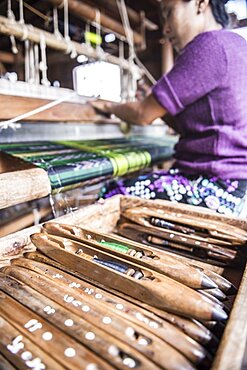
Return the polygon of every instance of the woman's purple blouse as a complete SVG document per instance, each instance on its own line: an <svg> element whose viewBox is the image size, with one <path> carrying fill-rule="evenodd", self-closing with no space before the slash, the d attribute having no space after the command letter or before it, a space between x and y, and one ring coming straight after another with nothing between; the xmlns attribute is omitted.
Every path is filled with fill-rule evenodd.
<svg viewBox="0 0 247 370"><path fill-rule="evenodd" d="M176 166L186 174L193 174L214 175L223 179L247 179L247 42L240 36L230 31L221 30L202 33L196 37L186 46L178 57L172 70L161 78L153 88L152 92L159 103L170 113L175 116L174 128L180 135L180 139L176 147Z"/></svg>

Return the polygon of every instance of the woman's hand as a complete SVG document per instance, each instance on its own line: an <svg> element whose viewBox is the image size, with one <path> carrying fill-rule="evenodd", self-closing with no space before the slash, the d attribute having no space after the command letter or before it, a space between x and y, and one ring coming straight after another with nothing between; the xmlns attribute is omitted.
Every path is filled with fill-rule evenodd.
<svg viewBox="0 0 247 370"><path fill-rule="evenodd" d="M111 118L112 113L110 109L111 107L111 103L102 100L98 100L96 101L90 101L89 103L94 109L97 114L103 115L108 118Z"/></svg>

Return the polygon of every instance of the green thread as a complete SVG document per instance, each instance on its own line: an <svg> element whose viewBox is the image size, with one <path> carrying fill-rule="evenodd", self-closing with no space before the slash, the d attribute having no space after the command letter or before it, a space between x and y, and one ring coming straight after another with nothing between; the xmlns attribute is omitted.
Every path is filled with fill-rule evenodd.
<svg viewBox="0 0 247 370"><path fill-rule="evenodd" d="M111 249L124 253L128 253L128 252L130 248L129 248L126 246L116 243L101 241L103 242L97 242L103 246L105 246Z"/></svg>

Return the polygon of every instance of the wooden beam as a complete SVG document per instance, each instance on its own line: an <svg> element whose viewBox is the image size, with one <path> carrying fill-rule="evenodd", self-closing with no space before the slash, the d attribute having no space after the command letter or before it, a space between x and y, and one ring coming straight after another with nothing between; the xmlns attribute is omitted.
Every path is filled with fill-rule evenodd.
<svg viewBox="0 0 247 370"><path fill-rule="evenodd" d="M84 3L77 0L68 0L68 4L70 12L77 17L82 18L91 22L95 22L97 18L97 7L92 7ZM124 27L120 23L106 15L102 13L100 15L100 20L101 26L122 36L126 37ZM142 36L138 32L133 32L133 38L135 44L142 44L143 42ZM63 7L64 1L62 0L47 0L55 6L59 7Z"/></svg>
<svg viewBox="0 0 247 370"><path fill-rule="evenodd" d="M120 16L116 1L117 0L107 0L107 2L104 0L97 0L97 4L96 6L95 1L91 1L91 3L94 3L95 8L99 3L99 7L104 11L105 9L115 15L115 17L120 18ZM140 24L142 20L140 14L129 6L126 6L126 8L128 15L130 23L135 26L140 26ZM147 30L152 31L156 30L158 29L158 25L154 23L150 20L145 17L144 17L143 21L145 26Z"/></svg>
<svg viewBox="0 0 247 370"><path fill-rule="evenodd" d="M18 231L28 227L34 224L36 216L35 216L34 212L30 212L16 218L10 222L6 223L0 227L0 237L6 236L7 235ZM40 220L45 217L53 213L51 207L45 207L37 211L39 216Z"/></svg>
<svg viewBox="0 0 247 370"><path fill-rule="evenodd" d="M3 51L0 51L0 62L9 64L13 64L15 61L15 56L11 53Z"/></svg>
<svg viewBox="0 0 247 370"><path fill-rule="evenodd" d="M12 206L17 204L47 196L51 191L51 187L49 178L45 170L38 168L32 164L24 161L19 158L11 156L3 152L0 152L0 209Z"/></svg>
<svg viewBox="0 0 247 370"><path fill-rule="evenodd" d="M3 63L1 61L0 64L0 75L4 75L6 73L6 69Z"/></svg>
<svg viewBox="0 0 247 370"><path fill-rule="evenodd" d="M97 50L92 48L88 49L87 45L71 41L69 44L65 39L56 39L55 35L35 27L29 28L25 25L18 23L14 23L5 17L0 16L0 33L8 36L12 35L21 40L26 39L35 43L39 44L41 35L42 34L44 35L47 47L56 50L66 53L67 54L72 45L77 54L82 54L86 56L97 60L103 58L98 55ZM128 60L121 60L117 57L110 55L105 55L104 60L114 64L119 65L124 69L128 70L132 70L133 66L129 64ZM135 67L137 72L139 71L139 67Z"/></svg>
<svg viewBox="0 0 247 370"><path fill-rule="evenodd" d="M96 115L94 109L88 104L64 102L52 108L29 117L24 121L39 121L62 122L102 122L102 116ZM0 95L0 120L5 120L13 118L33 110L46 104L50 102L50 100L17 96L7 95ZM108 118L108 124L110 121Z"/></svg>

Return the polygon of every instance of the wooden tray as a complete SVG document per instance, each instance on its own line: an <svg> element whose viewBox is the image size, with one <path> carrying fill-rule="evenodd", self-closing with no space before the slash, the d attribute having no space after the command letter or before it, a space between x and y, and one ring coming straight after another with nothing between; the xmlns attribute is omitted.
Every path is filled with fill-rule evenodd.
<svg viewBox="0 0 247 370"><path fill-rule="evenodd" d="M221 274L226 277L238 287L238 292L225 330L219 347L212 365L211 370L240 370L242 365L245 350L247 335L247 311L246 307L247 301L247 268L245 262L245 267L237 269L226 268L224 269L211 265L205 264L206 267ZM85 228L94 229L103 232L113 232L120 215L120 211L135 206L144 206L148 207L151 201L133 197L116 196L101 202L97 203L62 217L56 219L57 222L80 226ZM40 230L42 226L38 226L29 228L0 239L0 264L7 264L10 258L17 256L28 250L33 250L34 248L30 242L29 235ZM213 213L209 210L197 207L156 200L155 203L161 208L165 210L173 210L185 215L194 215L213 220L221 220L228 224L237 226L247 230L247 221L243 219L238 219Z"/></svg>

